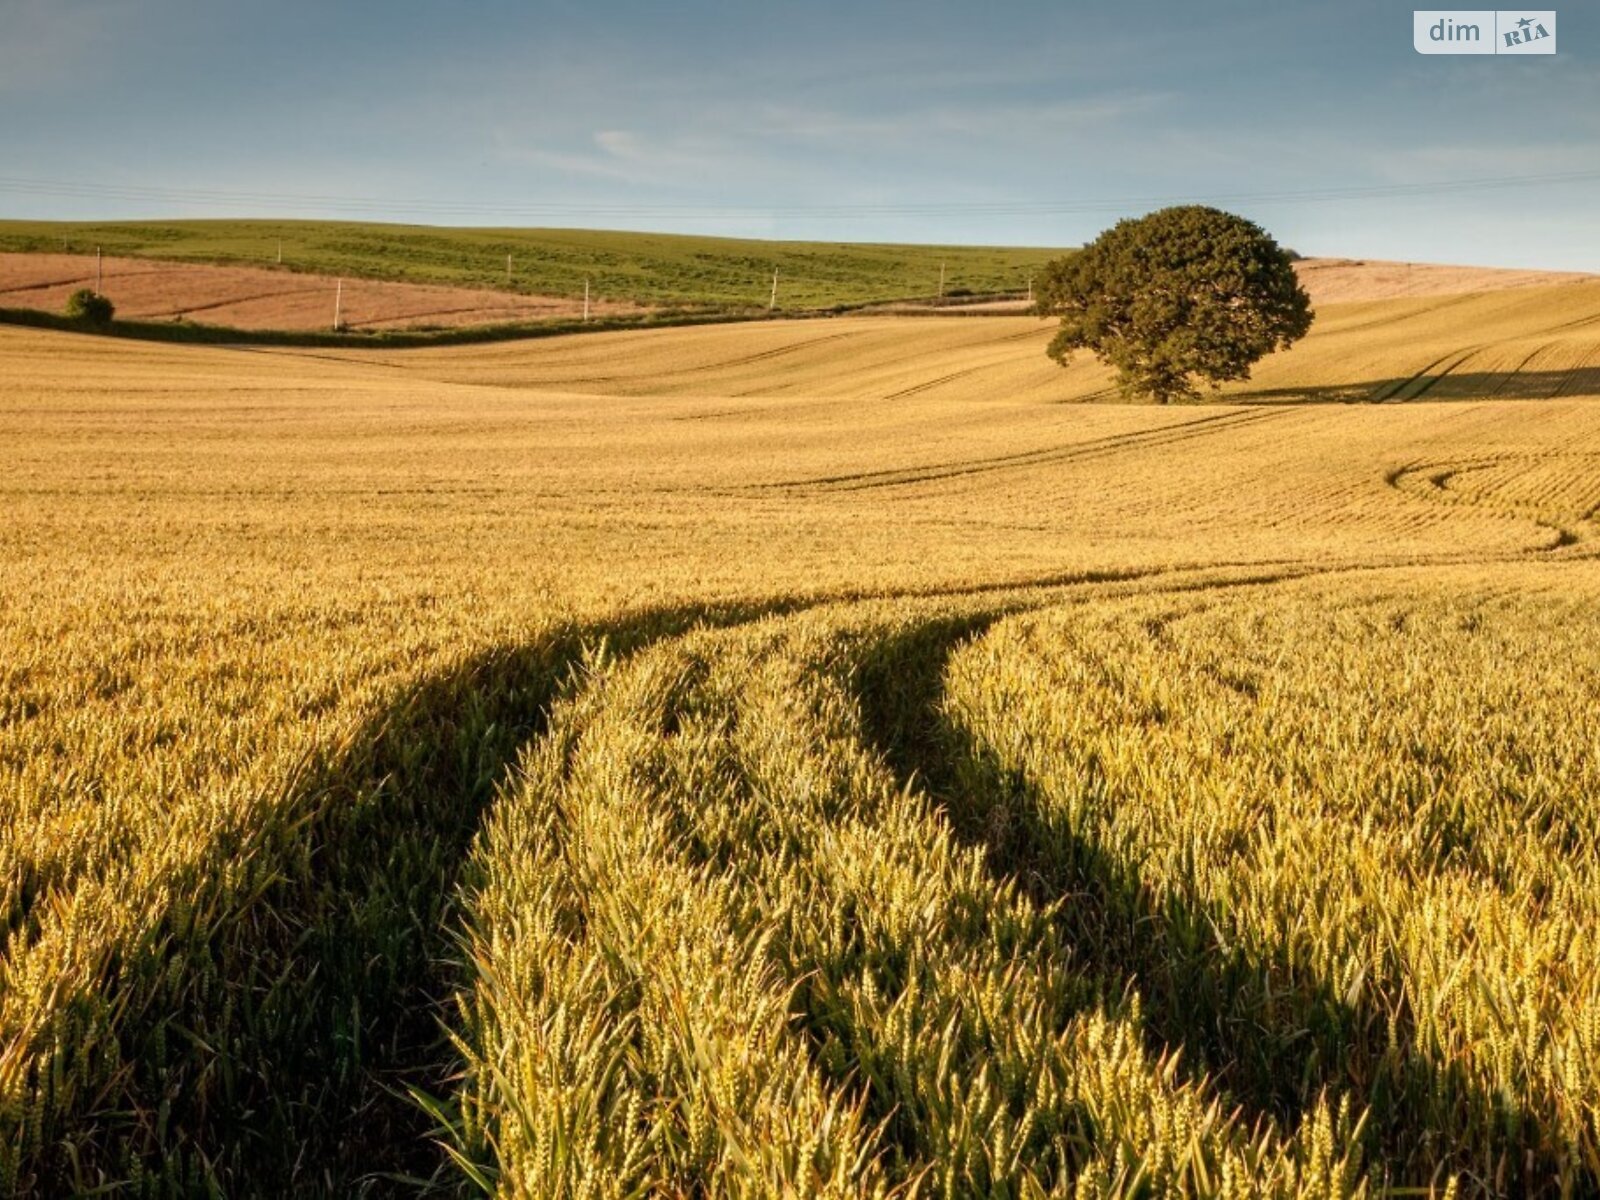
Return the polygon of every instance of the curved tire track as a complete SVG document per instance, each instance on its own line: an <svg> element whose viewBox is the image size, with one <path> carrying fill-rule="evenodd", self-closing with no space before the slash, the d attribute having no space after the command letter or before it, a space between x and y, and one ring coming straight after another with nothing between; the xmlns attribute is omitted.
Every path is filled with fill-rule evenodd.
<svg viewBox="0 0 1600 1200"><path fill-rule="evenodd" d="M1173 444L1279 417L1292 410L1276 407L1235 411L1204 417L1161 428L1114 435L1056 447L982 459L960 460L943 464L749 485L744 491L852 491L883 487L903 486L991 472L1102 457L1126 450Z"/></svg>

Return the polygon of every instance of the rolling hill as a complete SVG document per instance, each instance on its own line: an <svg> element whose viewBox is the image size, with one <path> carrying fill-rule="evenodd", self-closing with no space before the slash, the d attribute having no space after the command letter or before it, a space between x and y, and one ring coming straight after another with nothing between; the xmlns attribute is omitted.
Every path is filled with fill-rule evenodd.
<svg viewBox="0 0 1600 1200"><path fill-rule="evenodd" d="M943 266L946 293L1022 292L1030 272L1062 251L1046 249L771 241L593 230L459 228L317 221L235 221L214 220L89 223L0 221L0 251L92 255L97 245L108 255L255 267L277 266L281 242L283 267L295 272L503 290L580 299L587 279L595 296L647 305L683 304L765 309L770 300L773 271L779 271L779 307L799 310L937 295Z"/></svg>
<svg viewBox="0 0 1600 1200"><path fill-rule="evenodd" d="M399 355L352 351L351 358L430 378L604 396L650 395L701 398L723 410L793 414L808 401L852 400L866 406L914 397L976 407L1116 399L1110 374L1087 354L1064 370L1045 357L1051 323L1027 316L848 316L829 320L604 333L461 349L428 347ZM1600 280L1498 290L1322 304L1310 335L1295 347L1262 360L1248 382L1227 385L1219 397L1230 402L1447 400L1600 395Z"/></svg>

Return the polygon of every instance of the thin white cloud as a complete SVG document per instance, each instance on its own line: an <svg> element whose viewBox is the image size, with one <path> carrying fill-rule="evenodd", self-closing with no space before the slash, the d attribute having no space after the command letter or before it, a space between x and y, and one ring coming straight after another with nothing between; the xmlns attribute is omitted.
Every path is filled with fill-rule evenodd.
<svg viewBox="0 0 1600 1200"><path fill-rule="evenodd" d="M1019 103L928 106L894 113L854 113L832 108L764 103L747 109L725 105L704 109L695 119L670 130L604 128L588 133L542 129L535 139L505 126L494 133L495 154L504 161L573 176L635 184L696 184L721 173L744 172L758 165L767 175L800 173L794 154L797 149L847 160L900 155L925 142L989 148L1002 141L1057 145L1068 136L1095 137L1120 124L1169 104L1171 96L1154 92L1119 92L1033 104Z"/></svg>
<svg viewBox="0 0 1600 1200"><path fill-rule="evenodd" d="M641 149L638 139L633 133L623 130L600 130L593 135L593 140L599 148L614 157L636 162L641 156Z"/></svg>
<svg viewBox="0 0 1600 1200"><path fill-rule="evenodd" d="M592 149L532 144L509 129L500 128L494 134L495 153L503 161L569 175L636 185L675 185L702 182L716 172L730 169L745 151L733 141L725 138L663 137L653 138L635 131L615 129L597 130L588 136Z"/></svg>
<svg viewBox="0 0 1600 1200"><path fill-rule="evenodd" d="M1155 92L1112 92L1078 98L1037 102L939 104L888 112L853 113L831 108L810 108L769 104L758 107L752 117L737 119L751 136L787 138L847 148L852 144L905 141L919 137L960 135L983 139L1029 137L1068 130L1093 130L1160 109L1171 102L1170 94Z"/></svg>

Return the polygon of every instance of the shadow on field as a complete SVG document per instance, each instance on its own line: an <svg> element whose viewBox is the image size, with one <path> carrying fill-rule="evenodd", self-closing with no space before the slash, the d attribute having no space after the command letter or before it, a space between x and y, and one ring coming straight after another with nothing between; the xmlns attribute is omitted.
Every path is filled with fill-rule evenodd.
<svg viewBox="0 0 1600 1200"><path fill-rule="evenodd" d="M950 655L1005 613L930 623L872 644L855 664L853 687L869 747L883 756L905 787L914 783L944 810L958 839L984 850L991 872L1045 904L1062 900L1057 919L1082 968L1113 999L1133 986L1140 994L1152 1051L1181 1046L1186 1077L1207 1080L1239 1105L1247 1125L1267 1117L1292 1129L1319 1096L1349 1094L1368 1108L1369 1163L1397 1183L1429 1183L1442 1167L1461 1172L1466 1194L1565 1195L1551 1137L1531 1113L1482 1092L1454 1065L1438 1061L1416 1043L1409 1009L1392 1015L1398 1052L1389 1042L1391 1014L1379 1001L1380 987L1366 986L1351 1004L1280 946L1263 949L1225 941L1226 915L1199 897L1158 894L1089 831L1072 829L1030 782L1001 767L989 750L943 714L944 674ZM1598 1180L1582 1174L1578 1191L1592 1191ZM1402 994L1397 983L1381 990Z"/></svg>
<svg viewBox="0 0 1600 1200"><path fill-rule="evenodd" d="M585 652L603 642L612 654L627 654L699 626L730 626L796 606L779 602L745 606L687 606L567 628L534 643L487 652L407 693L335 750L310 764L273 809L277 819L261 840L222 839L195 870L191 894L171 897L161 929L118 964L102 998L119 1060L103 1090L68 1107L49 1149L24 1166L23 1178L41 1193L70 1194L107 1185L147 1195L416 1195L424 1179L443 1192L460 1191L459 1171L443 1171L428 1117L405 1093L406 1085L447 1093L455 1057L444 1031L445 1001L460 983L451 909L483 810L521 745L536 735Z"/></svg>
<svg viewBox="0 0 1600 1200"><path fill-rule="evenodd" d="M1358 404L1420 400L1433 401L1542 400L1600 396L1600 365L1558 370L1456 373L1448 369L1447 360L1408 377L1392 377L1321 386L1254 389L1224 396L1224 402L1248 404L1293 402Z"/></svg>

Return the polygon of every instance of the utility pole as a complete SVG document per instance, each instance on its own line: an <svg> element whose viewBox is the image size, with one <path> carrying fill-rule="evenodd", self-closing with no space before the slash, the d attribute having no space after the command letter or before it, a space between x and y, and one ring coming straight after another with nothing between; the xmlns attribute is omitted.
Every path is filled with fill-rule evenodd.
<svg viewBox="0 0 1600 1200"><path fill-rule="evenodd" d="M103 292L102 285L103 276L102 263L102 254L101 247L96 246L96 277L95 290L98 295Z"/></svg>
<svg viewBox="0 0 1600 1200"><path fill-rule="evenodd" d="M506 282L508 287L512 284L513 256L509 252L506 257Z"/></svg>
<svg viewBox="0 0 1600 1200"><path fill-rule="evenodd" d="M775 266L773 273L772 283L769 304L769 312L774 311L776 306L778 287L778 270Z"/></svg>
<svg viewBox="0 0 1600 1200"><path fill-rule="evenodd" d="M586 275L585 284L583 311L583 322L587 323L589 321L590 309L590 280Z"/></svg>
<svg viewBox="0 0 1600 1200"><path fill-rule="evenodd" d="M342 302L342 277L337 281L336 292L336 296L333 329L336 333L340 331L342 322L341 318Z"/></svg>

